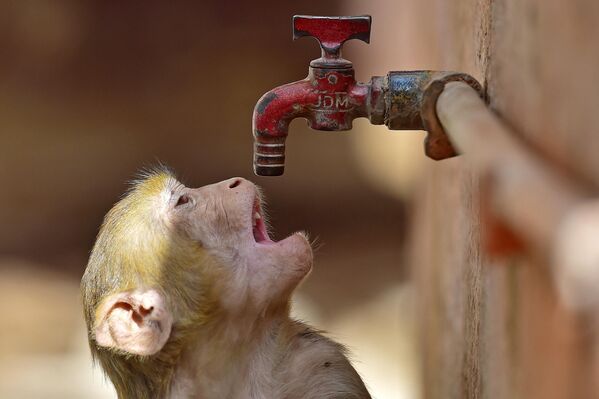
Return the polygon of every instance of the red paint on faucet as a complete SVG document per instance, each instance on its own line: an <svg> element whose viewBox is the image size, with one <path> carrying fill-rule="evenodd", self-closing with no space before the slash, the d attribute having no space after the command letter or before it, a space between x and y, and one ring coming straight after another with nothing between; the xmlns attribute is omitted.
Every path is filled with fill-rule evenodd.
<svg viewBox="0 0 599 399"><path fill-rule="evenodd" d="M340 57L340 48L345 41L353 39L358 39L368 43L370 38L371 20L371 16L351 17L325 17L295 16L293 20L294 39L305 36L311 36L316 38L319 42L322 49L322 59L330 60Z"/></svg>
<svg viewBox="0 0 599 399"><path fill-rule="evenodd" d="M338 131L351 129L353 119L367 115L366 106L370 85L356 82L352 62L342 59L340 50L343 43L351 39L358 39L369 42L371 17L320 17L294 16L294 39L305 36L314 36L319 42L322 49L322 57L311 62L307 79L277 87L263 95L256 105L253 117L253 129L255 141L254 156L254 169L258 175L283 175L285 158L285 140L287 136L289 123L295 118L300 117L306 118L309 126L315 130Z"/></svg>

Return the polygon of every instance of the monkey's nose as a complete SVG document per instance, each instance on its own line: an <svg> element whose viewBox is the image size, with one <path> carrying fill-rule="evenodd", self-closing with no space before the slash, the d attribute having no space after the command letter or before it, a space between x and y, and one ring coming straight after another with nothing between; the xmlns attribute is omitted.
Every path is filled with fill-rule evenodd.
<svg viewBox="0 0 599 399"><path fill-rule="evenodd" d="M244 181L244 179L240 178L233 178L226 181L226 184L229 189L233 189L241 185Z"/></svg>

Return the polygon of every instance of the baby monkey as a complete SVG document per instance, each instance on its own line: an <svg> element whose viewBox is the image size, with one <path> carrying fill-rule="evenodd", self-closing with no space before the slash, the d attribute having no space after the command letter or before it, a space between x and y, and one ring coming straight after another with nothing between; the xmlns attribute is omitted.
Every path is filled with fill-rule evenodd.
<svg viewBox="0 0 599 399"><path fill-rule="evenodd" d="M289 317L289 303L292 292L311 269L313 256L310 244L304 233L296 233L278 242L270 239L265 226L261 194L255 185L244 179L236 178L195 189L184 187L167 168L158 168L144 174L107 214L98 235L81 284L85 317L92 354L114 385L120 399L196 398L201 399L250 399L370 398L364 384L346 357L342 346L324 337L306 325Z"/></svg>

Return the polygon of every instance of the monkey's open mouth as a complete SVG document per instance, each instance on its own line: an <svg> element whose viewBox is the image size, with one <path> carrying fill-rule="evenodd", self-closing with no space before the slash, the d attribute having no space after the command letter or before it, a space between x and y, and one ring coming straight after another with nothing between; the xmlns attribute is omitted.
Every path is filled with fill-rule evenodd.
<svg viewBox="0 0 599 399"><path fill-rule="evenodd" d="M252 226L253 234L254 238L257 243L271 243L273 242L270 238L267 231L263 216L262 215L262 210L260 204L260 200L258 196L257 196L254 202L252 213Z"/></svg>

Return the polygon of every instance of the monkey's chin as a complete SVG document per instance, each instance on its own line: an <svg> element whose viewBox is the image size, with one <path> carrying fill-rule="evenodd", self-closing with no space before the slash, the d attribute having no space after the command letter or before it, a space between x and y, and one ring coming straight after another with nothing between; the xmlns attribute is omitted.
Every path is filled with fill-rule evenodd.
<svg viewBox="0 0 599 399"><path fill-rule="evenodd" d="M289 252L292 254L302 253L307 252L312 253L311 245L307 233L300 231L292 234L283 239L276 241L269 238L264 240L255 241L253 245L255 249L259 251L278 252Z"/></svg>
<svg viewBox="0 0 599 399"><path fill-rule="evenodd" d="M281 304L287 301L293 291L309 273L312 268L312 249L305 233L298 232L290 235L282 240L268 244L253 243L243 248L248 251L240 255L245 265L243 269L248 271L244 280L248 285L250 294L257 307L261 309L265 306L272 306L276 304Z"/></svg>
<svg viewBox="0 0 599 399"><path fill-rule="evenodd" d="M305 232L297 232L292 234L280 241L274 242L264 249L276 258L280 267L293 269L301 273L307 273L312 267L313 254L311 245L307 235Z"/></svg>
<svg viewBox="0 0 599 399"><path fill-rule="evenodd" d="M302 231L299 231L294 233L279 241L269 241L269 245L279 246L288 250L297 249L304 249L309 248L311 253L311 245L307 233Z"/></svg>

